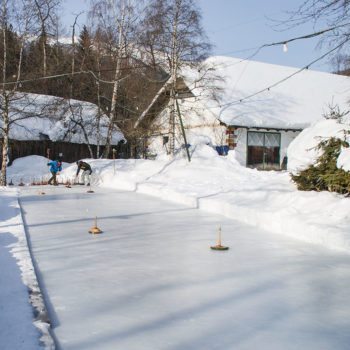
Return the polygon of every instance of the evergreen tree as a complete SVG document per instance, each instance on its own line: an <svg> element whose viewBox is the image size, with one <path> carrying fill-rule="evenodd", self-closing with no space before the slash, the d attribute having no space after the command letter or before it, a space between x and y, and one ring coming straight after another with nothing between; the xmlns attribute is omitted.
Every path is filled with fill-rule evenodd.
<svg viewBox="0 0 350 350"><path fill-rule="evenodd" d="M350 195L350 172L337 168L337 160L342 147L349 148L349 143L338 138L333 137L331 138L320 142L317 148L322 151L322 155L317 160L316 164L302 171L296 175L292 175L292 180L296 183L299 190L308 191L327 191Z"/></svg>
<svg viewBox="0 0 350 350"><path fill-rule="evenodd" d="M77 58L79 62L80 60L81 67L84 65L89 68L92 68L93 64L93 49L92 51L93 46L92 39L86 25L84 25L82 30L79 36L78 45L78 51Z"/></svg>
<svg viewBox="0 0 350 350"><path fill-rule="evenodd" d="M84 25L82 30L79 36L76 55L76 63L77 71L86 72L91 72L90 74L88 73L81 74L74 77L74 89L73 93L75 98L92 102L96 102L96 93L95 80L92 74L96 74L96 55L93 49L93 44L91 36L87 27Z"/></svg>

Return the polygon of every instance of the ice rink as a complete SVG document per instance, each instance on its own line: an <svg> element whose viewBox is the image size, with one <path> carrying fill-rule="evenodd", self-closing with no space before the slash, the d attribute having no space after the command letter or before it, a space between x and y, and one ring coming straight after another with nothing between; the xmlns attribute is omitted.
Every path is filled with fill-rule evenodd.
<svg viewBox="0 0 350 350"><path fill-rule="evenodd" d="M222 350L289 349L348 349L350 342L350 255L256 229L226 218L140 194L99 188L92 194L86 193L87 188L78 186L70 189L59 187L44 188L46 195L38 195L39 188L26 188L21 191L21 205L40 284L47 304L58 349L71 350L105 349L116 350L197 350L218 349ZM211 251L210 246L215 245L219 225L222 229L222 244L231 248L225 252ZM88 234L95 217L103 233L99 235Z"/></svg>

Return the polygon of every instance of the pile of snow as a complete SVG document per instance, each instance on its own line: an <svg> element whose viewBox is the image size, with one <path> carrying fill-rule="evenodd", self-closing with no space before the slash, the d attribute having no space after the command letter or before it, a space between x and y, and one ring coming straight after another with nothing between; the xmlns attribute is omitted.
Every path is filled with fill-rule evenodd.
<svg viewBox="0 0 350 350"><path fill-rule="evenodd" d="M337 167L346 171L350 171L350 148L346 148L342 147L341 152L339 155L337 162Z"/></svg>
<svg viewBox="0 0 350 350"><path fill-rule="evenodd" d="M320 244L330 248L341 249L350 251L350 234L348 228L350 224L350 203L349 199L335 193L299 192L291 181L289 172L263 172L239 166L233 151L226 157L219 156L210 146L198 145L191 150L192 156L191 162L187 161L185 155L180 153L172 159L164 157L154 160L133 159L101 160L85 159L91 164L93 171L92 182L94 186L109 187L148 194L215 213L280 234L287 235L307 242ZM58 176L61 181L74 180L77 168L76 164L65 164L62 173ZM17 165L13 165L19 167L21 160L17 160ZM22 168L22 178L26 171Z"/></svg>
<svg viewBox="0 0 350 350"><path fill-rule="evenodd" d="M109 121L108 117L103 113L100 118L100 135L98 138L98 107L94 104L83 101L65 99L54 96L24 93L17 93L10 102L10 119L12 123L9 135L12 140L36 140L49 139L52 141L62 141L74 143L87 143L86 137L90 144L97 144L99 138L101 144L105 144L107 136ZM125 138L117 127L112 134L112 144L119 144L117 143ZM0 128L3 122L0 118Z"/></svg>
<svg viewBox="0 0 350 350"><path fill-rule="evenodd" d="M13 185L17 185L22 182L26 185L30 185L34 182L38 182L42 180L47 180L51 175L49 169L50 167L46 164L50 161L46 158L41 156L33 155L31 156L19 158L13 161L12 165L8 167L7 172L7 181L9 184L12 180ZM69 163L63 163L63 167L67 167Z"/></svg>
<svg viewBox="0 0 350 350"><path fill-rule="evenodd" d="M288 169L291 173L296 174L312 165L316 163L317 158L321 155L321 151L317 149L317 145L322 141L334 137L350 142L350 138L347 132L350 131L350 125L346 123L341 123L334 119L324 119L315 123L301 132L291 143L288 148ZM338 159L338 167L348 171L350 170L350 150L346 148L342 150L342 151Z"/></svg>
<svg viewBox="0 0 350 350"><path fill-rule="evenodd" d="M1 283L0 294L0 308L1 312L0 323L0 336L2 348L7 349L20 349L35 350L41 348L50 349L54 349L54 343L50 333L50 328L45 307L44 302L37 280L29 251L20 208L18 202L18 189L0 188L0 263L1 267L0 279Z"/></svg>

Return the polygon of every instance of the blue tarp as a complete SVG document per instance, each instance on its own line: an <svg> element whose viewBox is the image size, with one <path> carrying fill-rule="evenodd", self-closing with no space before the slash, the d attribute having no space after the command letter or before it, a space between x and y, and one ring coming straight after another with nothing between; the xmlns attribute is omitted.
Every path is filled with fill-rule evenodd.
<svg viewBox="0 0 350 350"><path fill-rule="evenodd" d="M218 152L218 154L223 156L228 154L229 148L226 144L225 146L217 146L215 147L217 152Z"/></svg>

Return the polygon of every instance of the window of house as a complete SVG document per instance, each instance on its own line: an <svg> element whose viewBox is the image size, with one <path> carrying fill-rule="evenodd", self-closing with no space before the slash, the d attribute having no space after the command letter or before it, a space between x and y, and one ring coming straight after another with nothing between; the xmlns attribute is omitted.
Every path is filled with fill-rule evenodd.
<svg viewBox="0 0 350 350"><path fill-rule="evenodd" d="M249 167L261 169L279 169L280 165L280 155L281 135L280 133L264 132L255 132L249 131L247 139L247 166Z"/></svg>

